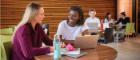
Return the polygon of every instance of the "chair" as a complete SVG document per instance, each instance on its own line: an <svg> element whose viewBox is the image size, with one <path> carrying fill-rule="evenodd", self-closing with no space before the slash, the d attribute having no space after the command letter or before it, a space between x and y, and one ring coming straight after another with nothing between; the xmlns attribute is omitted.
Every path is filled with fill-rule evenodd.
<svg viewBox="0 0 140 60"><path fill-rule="evenodd" d="M1 37L1 41L3 41L3 43L5 50L7 58L9 60L11 59L12 46L12 44L11 39L12 35L0 35Z"/></svg>
<svg viewBox="0 0 140 60"><path fill-rule="evenodd" d="M0 56L0 60L7 60L7 58L5 50L3 43L2 39L1 41L0 39L0 54L1 52ZM1 35L0 37L1 39Z"/></svg>
<svg viewBox="0 0 140 60"><path fill-rule="evenodd" d="M1 29L0 30L0 34L3 35L9 35L13 34L14 28L3 28Z"/></svg>
<svg viewBox="0 0 140 60"><path fill-rule="evenodd" d="M11 59L12 45L11 39L14 29L15 28L3 28L1 29L0 30L0 41L4 42L3 43L3 46L5 50L7 58L7 60L10 60Z"/></svg>
<svg viewBox="0 0 140 60"><path fill-rule="evenodd" d="M126 37L130 38L129 37L131 34L132 36L134 32L135 33L134 23L127 23L126 26L125 33Z"/></svg>

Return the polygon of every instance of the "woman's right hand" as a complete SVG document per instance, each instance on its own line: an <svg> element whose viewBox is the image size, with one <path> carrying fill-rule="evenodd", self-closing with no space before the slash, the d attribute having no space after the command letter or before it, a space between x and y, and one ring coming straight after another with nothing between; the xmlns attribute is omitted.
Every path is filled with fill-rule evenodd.
<svg viewBox="0 0 140 60"><path fill-rule="evenodd" d="M82 35L90 35L90 33L87 28L86 30L82 32Z"/></svg>
<svg viewBox="0 0 140 60"><path fill-rule="evenodd" d="M50 46L50 52L53 52L54 51L54 47L52 46Z"/></svg>

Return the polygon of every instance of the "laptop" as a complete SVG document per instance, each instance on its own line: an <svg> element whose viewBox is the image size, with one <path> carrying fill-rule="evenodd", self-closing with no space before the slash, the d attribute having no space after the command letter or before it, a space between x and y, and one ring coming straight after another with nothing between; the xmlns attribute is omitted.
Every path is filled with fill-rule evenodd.
<svg viewBox="0 0 140 60"><path fill-rule="evenodd" d="M74 45L76 48L85 49L96 48L99 37L99 35L83 35L85 36L80 36L76 37L76 40L74 41Z"/></svg>
<svg viewBox="0 0 140 60"><path fill-rule="evenodd" d="M98 32L98 23L87 23L87 25L89 32Z"/></svg>

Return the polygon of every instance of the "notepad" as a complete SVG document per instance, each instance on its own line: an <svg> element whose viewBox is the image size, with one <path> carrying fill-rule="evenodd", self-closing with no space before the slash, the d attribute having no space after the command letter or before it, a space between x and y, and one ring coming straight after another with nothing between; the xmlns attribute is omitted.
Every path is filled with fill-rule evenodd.
<svg viewBox="0 0 140 60"><path fill-rule="evenodd" d="M80 54L80 48L76 48L75 50L71 51L69 51L65 48L61 48L61 53L62 55L75 54Z"/></svg>
<svg viewBox="0 0 140 60"><path fill-rule="evenodd" d="M85 52L82 51L81 53L80 48L78 48L73 51L69 51L65 48L61 48L61 54L66 56L74 58L78 58L83 56L89 53ZM50 53L46 55L53 56L54 54L54 53Z"/></svg>
<svg viewBox="0 0 140 60"><path fill-rule="evenodd" d="M71 51L69 51L65 48L61 48L61 53L62 55L75 54L80 54L80 48L76 48L75 50ZM46 55L52 56L55 54L53 52Z"/></svg>
<svg viewBox="0 0 140 60"><path fill-rule="evenodd" d="M80 52L80 54L69 54L65 55L73 58L78 58L83 56L89 53L85 52Z"/></svg>

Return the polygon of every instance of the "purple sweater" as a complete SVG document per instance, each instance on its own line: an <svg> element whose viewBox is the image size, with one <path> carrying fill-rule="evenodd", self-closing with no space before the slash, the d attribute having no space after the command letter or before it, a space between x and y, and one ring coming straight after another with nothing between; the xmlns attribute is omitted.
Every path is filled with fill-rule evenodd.
<svg viewBox="0 0 140 60"><path fill-rule="evenodd" d="M28 23L22 26L16 31L13 41L13 47L12 52L13 50L12 55L12 60L34 60L34 56L36 56L46 54L50 52L50 48L49 47L43 48L41 48L42 42L43 42L47 45L48 45L52 46L53 44L52 40L47 37L44 32L41 26L38 24L35 26L35 30L34 31L30 23Z"/></svg>

